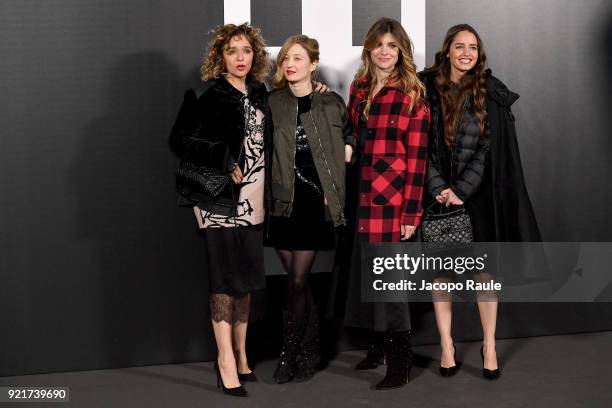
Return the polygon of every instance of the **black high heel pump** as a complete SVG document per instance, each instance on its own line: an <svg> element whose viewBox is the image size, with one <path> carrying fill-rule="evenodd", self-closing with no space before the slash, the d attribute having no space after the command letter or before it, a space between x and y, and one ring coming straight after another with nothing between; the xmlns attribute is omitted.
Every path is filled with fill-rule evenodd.
<svg viewBox="0 0 612 408"><path fill-rule="evenodd" d="M450 367L444 367L440 366L439 369L440 373L442 377L449 377L453 376L457 373L459 364L456 360L456 349L453 343L453 354L455 361L455 365Z"/></svg>
<svg viewBox="0 0 612 408"><path fill-rule="evenodd" d="M259 380L254 371L250 371L252 372L241 374L242 373L238 373L239 380L242 382L259 382Z"/></svg>
<svg viewBox="0 0 612 408"><path fill-rule="evenodd" d="M500 368L493 370L487 369L483 367L483 377L488 380L496 380L500 377L501 373L499 369ZM483 351L484 345L482 345L480 351L482 359L484 366L484 353Z"/></svg>
<svg viewBox="0 0 612 408"><path fill-rule="evenodd" d="M247 397L248 394L245 388L241 385L237 387L230 388L226 388L223 383L221 375L219 366L217 362L215 362L214 366L217 376L217 387L222 389L223 393L231 396L242 397Z"/></svg>

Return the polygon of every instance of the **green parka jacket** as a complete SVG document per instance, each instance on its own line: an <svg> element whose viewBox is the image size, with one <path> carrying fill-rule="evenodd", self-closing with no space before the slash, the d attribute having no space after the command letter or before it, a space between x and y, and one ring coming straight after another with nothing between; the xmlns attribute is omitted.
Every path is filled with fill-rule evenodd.
<svg viewBox="0 0 612 408"><path fill-rule="evenodd" d="M355 145L352 139L348 112L342 98L334 92L319 93L313 91L310 111L300 115L301 122L307 135L316 168L327 202L329 213L334 226L346 225L344 212L345 198L345 144ZM298 101L288 86L271 92L268 101L272 113L273 129L273 146L271 180L271 194L272 202L271 215L289 217L292 211L295 172L294 168L298 106Z"/></svg>

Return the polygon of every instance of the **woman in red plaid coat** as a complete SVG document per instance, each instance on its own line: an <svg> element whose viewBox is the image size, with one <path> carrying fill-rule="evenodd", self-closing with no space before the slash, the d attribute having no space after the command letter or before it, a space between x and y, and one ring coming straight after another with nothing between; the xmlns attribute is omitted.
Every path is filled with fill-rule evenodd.
<svg viewBox="0 0 612 408"><path fill-rule="evenodd" d="M347 326L366 328L374 331L373 340L366 357L355 369L375 368L386 354L388 364L385 379L377 384L377 389L395 388L406 384L411 361L410 340L410 315L407 303L361 302L360 243L395 243L412 238L423 213L421 202L425 177L429 118L429 114L424 99L425 88L416 75L410 39L398 21L383 17L371 27L366 35L362 55L362 64L351 86L348 107L358 147L359 176L355 220L355 234L348 286L345 320Z"/></svg>

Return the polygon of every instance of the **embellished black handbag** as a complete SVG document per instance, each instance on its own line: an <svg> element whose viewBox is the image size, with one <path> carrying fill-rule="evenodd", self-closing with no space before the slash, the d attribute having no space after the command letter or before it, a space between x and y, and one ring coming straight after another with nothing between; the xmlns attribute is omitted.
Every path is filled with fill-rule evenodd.
<svg viewBox="0 0 612 408"><path fill-rule="evenodd" d="M187 160L183 160L177 170L177 181L185 185L191 186L207 194L212 198L216 198L227 185L230 180L229 174L220 171L206 166L197 165Z"/></svg>
<svg viewBox="0 0 612 408"><path fill-rule="evenodd" d="M449 249L470 246L473 241L473 235L471 221L468 213L463 205L453 205L452 209L435 201L427 208L422 219L421 233L423 242L425 247L431 249ZM450 187L453 188L453 159L454 149L451 153L450 180ZM468 106L468 99L466 98L463 105L464 113ZM437 213L432 209L439 205L439 209ZM454 131L457 132L459 125Z"/></svg>
<svg viewBox="0 0 612 408"><path fill-rule="evenodd" d="M455 248L469 245L473 240L472 226L470 218L464 206L453 206L453 209L449 209L441 204L435 202L428 207L423 217L421 225L422 240L425 242L427 247L434 248ZM438 213L432 209L437 205L440 207Z"/></svg>

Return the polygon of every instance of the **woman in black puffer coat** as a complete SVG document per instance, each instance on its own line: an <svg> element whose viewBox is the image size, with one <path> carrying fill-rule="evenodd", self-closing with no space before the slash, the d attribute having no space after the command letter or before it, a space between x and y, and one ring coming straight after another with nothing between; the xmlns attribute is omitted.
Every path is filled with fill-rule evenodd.
<svg viewBox="0 0 612 408"><path fill-rule="evenodd" d="M442 48L436 53L434 65L419 75L426 87L431 111L426 188L429 194L425 194L424 201L436 202L442 205L463 205L470 217L474 242L538 241L542 240L525 186L519 155L513 116L509 107L519 98L485 68L486 57L480 37L472 26L461 24L448 29ZM500 375L495 348L495 334L498 302L497 293L493 291L481 291L476 293L484 337L482 350L483 362L483 377L496 380ZM455 349L451 335L452 299L448 293L433 292L435 314L440 335L442 352L440 370L442 377L456 374ZM473 274L476 281L488 282L495 278L490 271ZM442 280L450 277L437 277Z"/></svg>

